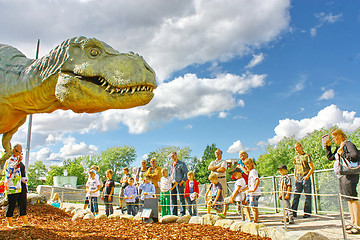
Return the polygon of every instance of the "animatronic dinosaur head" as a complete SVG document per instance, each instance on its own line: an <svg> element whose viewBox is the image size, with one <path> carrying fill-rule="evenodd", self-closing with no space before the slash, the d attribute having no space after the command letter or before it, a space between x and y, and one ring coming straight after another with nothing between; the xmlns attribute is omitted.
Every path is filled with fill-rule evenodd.
<svg viewBox="0 0 360 240"><path fill-rule="evenodd" d="M88 39L84 37L78 37L66 41L50 52L48 58L48 64L40 64L43 66L52 66L51 69L45 69L41 74L45 78L47 74L50 77L57 77L57 81L55 91L56 98L61 102L65 109L70 109L77 113L84 112L92 113L103 111L109 109L124 109L147 104L154 96L153 91L157 86L155 78L155 73L149 65L145 62L141 56L133 53L120 53L105 43L94 38ZM50 76L55 68L59 75ZM58 67L53 66L56 61L60 63Z"/></svg>

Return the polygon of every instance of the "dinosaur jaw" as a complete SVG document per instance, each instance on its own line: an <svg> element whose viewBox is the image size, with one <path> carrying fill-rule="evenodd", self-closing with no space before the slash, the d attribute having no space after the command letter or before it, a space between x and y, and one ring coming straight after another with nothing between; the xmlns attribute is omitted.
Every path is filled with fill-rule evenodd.
<svg viewBox="0 0 360 240"><path fill-rule="evenodd" d="M137 83L133 81L134 83L123 86L113 86L106 80L102 77L88 77L82 76L69 72L61 72L59 75L56 87L55 94L58 100L61 102L65 109L70 109L78 113L86 112L89 113L101 112L110 109L125 109L145 105L150 102L154 95L153 90L157 87L150 83L155 80L143 81L146 83Z"/></svg>

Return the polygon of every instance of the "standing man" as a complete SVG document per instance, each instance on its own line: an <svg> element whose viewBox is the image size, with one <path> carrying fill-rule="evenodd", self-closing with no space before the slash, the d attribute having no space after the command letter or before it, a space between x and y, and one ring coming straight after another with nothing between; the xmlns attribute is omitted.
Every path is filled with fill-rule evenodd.
<svg viewBox="0 0 360 240"><path fill-rule="evenodd" d="M309 155L304 152L301 143L295 143L295 149L298 155L294 157L294 161L293 162L295 167L294 171L295 185L295 192L294 197L291 208L294 211L292 216L297 217L297 212L299 201L301 195L295 193L301 193L304 189L304 193L311 194L311 181L310 177L313 173L314 169L314 166ZM309 218L311 213L311 195L306 195L305 200L304 209L304 213L303 218Z"/></svg>
<svg viewBox="0 0 360 240"><path fill-rule="evenodd" d="M222 151L219 149L218 148L215 152L215 154L216 160L213 161L209 164L208 169L211 173L215 173L217 175L218 179L218 180L222 186L223 189L222 192L224 198L227 197L228 193L227 189L226 172L227 165L226 161L222 160Z"/></svg>
<svg viewBox="0 0 360 240"><path fill-rule="evenodd" d="M150 161L150 163L151 167L148 170L145 175L150 176L151 179L154 186L155 186L155 190L156 196L159 200L160 198L160 189L159 184L161 176L161 167L158 167L157 164L157 160L154 158L153 157Z"/></svg>
<svg viewBox="0 0 360 240"><path fill-rule="evenodd" d="M187 179L187 176L188 170L184 162L181 161L177 159L177 155L176 152L172 152L171 155L172 163L169 169L169 171L173 184L177 183L176 187L172 190L171 191L171 205L172 215L178 215L177 198L178 194L179 196L180 202L181 204L180 213L182 216L186 214L185 200L184 193L184 186Z"/></svg>

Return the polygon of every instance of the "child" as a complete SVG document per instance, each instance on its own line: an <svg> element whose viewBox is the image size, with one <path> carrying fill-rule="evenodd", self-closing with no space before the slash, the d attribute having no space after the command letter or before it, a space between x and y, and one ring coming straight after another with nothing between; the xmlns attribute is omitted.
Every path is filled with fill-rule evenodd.
<svg viewBox="0 0 360 240"><path fill-rule="evenodd" d="M258 219L259 215L258 210L258 201L260 197L261 193L261 191L259 187L260 183L260 179L259 179L257 171L254 168L254 163L252 159L248 158L243 161L245 168L249 171L248 180L248 184L247 193L248 195L246 199L250 206L253 212L254 218L254 223L258 223ZM245 207L245 211L247 218L248 221L251 221L250 211L249 207Z"/></svg>
<svg viewBox="0 0 360 240"><path fill-rule="evenodd" d="M235 177L233 178L237 179L234 186L234 190L231 196L224 199L225 204L223 213L218 215L221 216L219 217L225 218L227 213L228 207L228 205L233 203L238 204L245 204L243 201L245 200L245 196L244 191L245 190L247 185L246 184L245 180L242 176L242 170L239 168L235 168L234 170L229 173Z"/></svg>
<svg viewBox="0 0 360 240"><path fill-rule="evenodd" d="M125 188L124 193L124 194L127 206L127 212L130 216L130 214L134 216L136 215L135 206L135 200L138 194L137 192L137 188L134 185L134 179L132 178L130 178L128 182L130 184Z"/></svg>
<svg viewBox="0 0 360 240"><path fill-rule="evenodd" d="M60 204L61 204L59 197L59 194L57 193L55 193L52 198L50 204L52 206L57 207L55 208L60 208Z"/></svg>
<svg viewBox="0 0 360 240"><path fill-rule="evenodd" d="M211 207L215 209L217 213L221 213L223 209L223 205L222 186L218 181L218 177L216 173L212 173L209 175L209 179L211 183L211 184L205 195L205 199L207 202L207 213L210 214ZM211 191L211 198L210 200L206 200L208 199L208 195Z"/></svg>
<svg viewBox="0 0 360 240"><path fill-rule="evenodd" d="M101 197L105 204L105 214L108 216L112 214L113 214L113 195L115 186L115 182L112 180L113 172L113 171L109 169L105 173L105 175L107 179L108 180L104 181L103 187L103 191Z"/></svg>
<svg viewBox="0 0 360 240"><path fill-rule="evenodd" d="M95 165L93 165L90 167L90 171L91 170L95 171L96 175L95 178L99 180L100 182L100 178L98 173L99 169L99 167ZM85 198L84 205L84 209L87 209L89 204L89 197L87 193ZM90 172L88 175L88 181L90 178Z"/></svg>
<svg viewBox="0 0 360 240"><path fill-rule="evenodd" d="M139 188L142 192L141 193L141 197L140 199L143 204L144 200L144 199L151 198L153 198L155 193L155 188L153 184L151 182L151 177L149 176L145 176L144 179L144 183L141 184ZM142 205L141 207L141 212L142 210Z"/></svg>
<svg viewBox="0 0 360 240"><path fill-rule="evenodd" d="M170 202L170 191L171 191L176 187L177 183L177 182L174 181L174 186L172 186L172 181L170 176L168 176L168 170L167 168L163 168L161 171L162 176L160 180L160 184L159 184L161 192L160 193L160 200L161 210L162 216L169 215L171 215Z"/></svg>
<svg viewBox="0 0 360 240"><path fill-rule="evenodd" d="M124 167L126 168L123 168L123 174L120 180L121 186L120 192L119 195L119 207L116 209L120 209L122 213L123 211L123 207L124 195L124 191L125 189L128 185L128 181L131 176L130 176L128 167Z"/></svg>
<svg viewBox="0 0 360 240"><path fill-rule="evenodd" d="M188 210L190 215L193 216L197 216L196 199L198 198L199 190L199 184L194 178L194 172L190 171L187 175L188 180L186 181L185 186L184 194L188 204Z"/></svg>
<svg viewBox="0 0 360 240"><path fill-rule="evenodd" d="M99 179L96 178L96 171L94 170L90 170L89 175L90 173L90 177L88 180L86 184L86 188L87 196L90 200L90 207L91 211L94 215L95 217L98 213L98 208L97 197L100 196L100 191L101 184L99 180Z"/></svg>
<svg viewBox="0 0 360 240"><path fill-rule="evenodd" d="M288 224L292 224L294 223L292 211L288 210L291 207L290 202L291 183L291 179L290 178L287 174L287 166L284 164L283 164L278 167L281 177L279 181L279 185L280 193L279 199L282 200L285 210L286 221L290 223ZM281 198L284 196L284 199Z"/></svg>

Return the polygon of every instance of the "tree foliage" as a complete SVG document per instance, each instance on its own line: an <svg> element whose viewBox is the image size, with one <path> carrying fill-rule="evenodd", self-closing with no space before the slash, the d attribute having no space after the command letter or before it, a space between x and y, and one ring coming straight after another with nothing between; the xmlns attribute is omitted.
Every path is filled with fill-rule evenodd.
<svg viewBox="0 0 360 240"><path fill-rule="evenodd" d="M188 166L190 163L191 155L190 157L191 149L188 147L182 148L174 146L164 146L148 154L147 162L149 166L150 160L150 159L155 158L157 161L157 165L161 167L166 167L170 165L172 161L170 157L171 152L176 152L177 154L178 160L182 161Z"/></svg>
<svg viewBox="0 0 360 240"><path fill-rule="evenodd" d="M209 182L208 177L210 173L208 169L208 167L211 162L212 161L216 159L215 154L216 148L217 150L216 144L213 143L211 146L207 145L205 149L202 157L197 165L196 167L195 165L195 177L197 181L201 184L207 183Z"/></svg>
<svg viewBox="0 0 360 240"><path fill-rule="evenodd" d="M47 171L46 167L43 163L42 161L36 161L33 165L29 165L28 174L28 188L32 190L35 190L37 186L43 184L43 181L38 178L41 177L45 177L47 173Z"/></svg>
<svg viewBox="0 0 360 240"><path fill-rule="evenodd" d="M50 166L50 170L49 170L47 175L46 178L46 184L49 185L53 185L53 177L56 176L62 176L64 175L65 167L63 166Z"/></svg>

